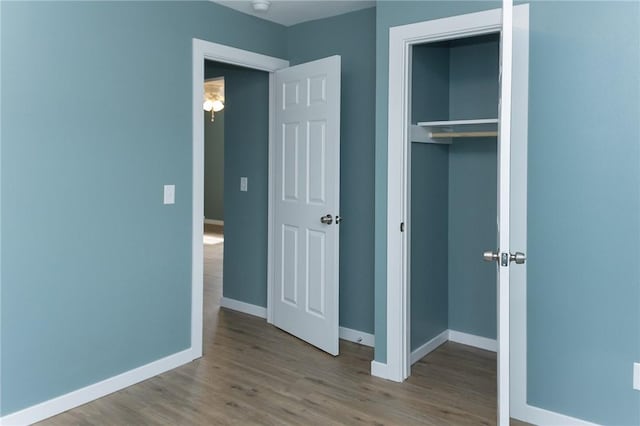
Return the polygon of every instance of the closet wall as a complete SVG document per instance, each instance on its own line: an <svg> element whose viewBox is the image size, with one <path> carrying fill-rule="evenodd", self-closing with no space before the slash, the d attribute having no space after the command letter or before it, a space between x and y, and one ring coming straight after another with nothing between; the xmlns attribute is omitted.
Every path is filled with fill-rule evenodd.
<svg viewBox="0 0 640 426"><path fill-rule="evenodd" d="M482 252L496 246L497 142L495 138L456 138L451 145L411 143L411 349L416 349L446 329L454 330L492 339L496 337L496 282L495 265L482 262ZM496 118L498 107L499 35L492 35L448 42L434 43L415 47L413 53L412 86L412 122L463 119Z"/></svg>

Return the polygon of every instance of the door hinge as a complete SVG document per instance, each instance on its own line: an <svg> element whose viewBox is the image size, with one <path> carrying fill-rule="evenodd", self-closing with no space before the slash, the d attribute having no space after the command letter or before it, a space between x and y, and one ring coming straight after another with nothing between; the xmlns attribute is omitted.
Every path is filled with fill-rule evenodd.
<svg viewBox="0 0 640 426"><path fill-rule="evenodd" d="M400 227L400 232L404 232L405 226L404 222L401 222Z"/></svg>

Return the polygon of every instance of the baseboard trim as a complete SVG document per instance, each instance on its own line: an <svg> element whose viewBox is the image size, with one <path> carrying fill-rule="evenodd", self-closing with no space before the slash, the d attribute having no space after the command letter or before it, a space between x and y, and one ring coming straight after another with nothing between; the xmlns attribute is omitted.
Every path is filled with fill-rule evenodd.
<svg viewBox="0 0 640 426"><path fill-rule="evenodd" d="M205 217L204 222L206 224L219 225L224 226L224 222L223 220L207 219Z"/></svg>
<svg viewBox="0 0 640 426"><path fill-rule="evenodd" d="M410 358L411 366L417 362L425 356L436 349L440 346L445 343L449 340L449 330L445 330L415 350L411 352Z"/></svg>
<svg viewBox="0 0 640 426"><path fill-rule="evenodd" d="M497 352L497 340L474 335L454 330L449 330L449 339L450 341L471 346L493 352Z"/></svg>
<svg viewBox="0 0 640 426"><path fill-rule="evenodd" d="M267 308L248 303L225 297L220 298L220 306L226 308L236 311L262 318L266 319L267 315Z"/></svg>
<svg viewBox="0 0 640 426"><path fill-rule="evenodd" d="M220 298L220 306L229 309L262 318L267 318L267 308L225 297ZM375 343L374 335L360 331L343 327L339 327L339 338L356 343L371 347L373 347Z"/></svg>
<svg viewBox="0 0 640 426"><path fill-rule="evenodd" d="M388 364L379 362L375 361L371 361L371 375L383 379L397 381L392 378L392 376L389 371Z"/></svg>
<svg viewBox="0 0 640 426"><path fill-rule="evenodd" d="M598 426L598 424L587 421L537 407L527 404L523 405L511 403L511 417L531 424L542 425L584 426Z"/></svg>
<svg viewBox="0 0 640 426"><path fill-rule="evenodd" d="M4 416L0 420L0 425L12 426L29 425L61 413L138 383L190 362L197 358L193 356L193 350L190 348L147 364L85 387L35 405Z"/></svg>
<svg viewBox="0 0 640 426"><path fill-rule="evenodd" d="M344 327L339 327L339 338L345 340L355 343L370 347L374 347L375 343L375 339L373 334L367 333L361 331L348 328Z"/></svg>

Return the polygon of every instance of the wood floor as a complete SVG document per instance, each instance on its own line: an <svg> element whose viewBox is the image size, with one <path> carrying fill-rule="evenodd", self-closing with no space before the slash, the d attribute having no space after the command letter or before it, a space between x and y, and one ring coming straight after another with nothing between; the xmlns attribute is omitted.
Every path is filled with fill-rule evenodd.
<svg viewBox="0 0 640 426"><path fill-rule="evenodd" d="M372 377L369 372L374 350L350 342L340 341L340 357L334 358L269 325L262 319L220 308L217 303L221 295L222 259L223 244L205 245L205 357L189 364L44 421L41 425L222 425L233 424L290 425L491 425L495 424L496 396L495 354L454 343L447 343L413 366L411 379L401 384ZM206 230L213 233L221 231L216 227Z"/></svg>

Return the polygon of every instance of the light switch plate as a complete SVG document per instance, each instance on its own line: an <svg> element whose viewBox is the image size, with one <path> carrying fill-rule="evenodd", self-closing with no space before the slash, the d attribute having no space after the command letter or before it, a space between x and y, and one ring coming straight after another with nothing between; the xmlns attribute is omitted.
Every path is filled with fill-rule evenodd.
<svg viewBox="0 0 640 426"><path fill-rule="evenodd" d="M246 177L241 177L240 180L240 191L245 192L249 191L248 190L248 178Z"/></svg>
<svg viewBox="0 0 640 426"><path fill-rule="evenodd" d="M175 202L175 185L164 185L164 204L174 204Z"/></svg>
<svg viewBox="0 0 640 426"><path fill-rule="evenodd" d="M634 363L633 376L633 386L635 390L640 390L640 363Z"/></svg>

